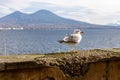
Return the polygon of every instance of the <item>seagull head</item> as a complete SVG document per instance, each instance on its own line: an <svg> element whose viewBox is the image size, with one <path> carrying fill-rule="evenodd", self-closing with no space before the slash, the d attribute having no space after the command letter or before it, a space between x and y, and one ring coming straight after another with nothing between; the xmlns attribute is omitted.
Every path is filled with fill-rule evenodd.
<svg viewBox="0 0 120 80"><path fill-rule="evenodd" d="M76 29L75 29L73 33L76 34L83 34L85 32L80 31L82 30Z"/></svg>

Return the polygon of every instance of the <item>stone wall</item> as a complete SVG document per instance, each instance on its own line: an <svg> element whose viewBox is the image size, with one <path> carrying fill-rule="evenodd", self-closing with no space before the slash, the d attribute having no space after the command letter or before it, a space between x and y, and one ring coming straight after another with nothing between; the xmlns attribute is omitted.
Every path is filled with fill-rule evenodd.
<svg viewBox="0 0 120 80"><path fill-rule="evenodd" d="M44 56L43 55L40 57L36 57L36 55L33 59L25 60L19 59L15 61L16 60L11 61L7 58L9 61L3 61L7 59L5 59L0 63L0 80L120 80L120 57L118 53L117 52L117 56L115 55L110 55L109 57L107 53L107 57L103 55L104 56L95 55L97 54L91 56L89 55L88 57L83 56L81 57L79 53L70 54L68 53L66 54L48 55ZM33 54L32 57L34 56ZM59 55L59 57L57 56ZM4 58L3 56L2 58ZM1 58L0 60L2 60ZM14 57L15 59L15 56ZM24 57L25 59L25 56ZM27 57L28 59L28 56Z"/></svg>
<svg viewBox="0 0 120 80"><path fill-rule="evenodd" d="M0 80L65 80L65 77L63 73L59 68L53 67L41 67L39 68L35 68L29 69L31 68L27 69L21 69L9 70L1 71L0 74Z"/></svg>
<svg viewBox="0 0 120 80"><path fill-rule="evenodd" d="M82 75L79 77L74 78L74 80L120 80L120 61L110 61L106 62L98 62L89 64L89 68L87 72L83 75Z"/></svg>
<svg viewBox="0 0 120 80"><path fill-rule="evenodd" d="M0 74L0 80L120 80L120 58L118 58L114 60L110 59L105 61L105 60L100 61L96 62L86 63L83 64L79 63L80 64L76 63L69 65L71 64L65 64L67 65L63 66L62 65L58 67L59 66L41 66L41 64L36 64L36 62L34 61L21 62L11 63L5 63L0 65L1 69Z"/></svg>

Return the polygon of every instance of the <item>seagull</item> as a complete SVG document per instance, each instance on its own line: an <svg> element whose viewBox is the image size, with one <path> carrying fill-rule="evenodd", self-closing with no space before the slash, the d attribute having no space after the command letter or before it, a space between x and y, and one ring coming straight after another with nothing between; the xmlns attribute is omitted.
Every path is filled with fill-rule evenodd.
<svg viewBox="0 0 120 80"><path fill-rule="evenodd" d="M75 49L79 46L78 45L80 42L82 38L82 35L81 34L85 33L78 29L75 29L72 34L68 34L62 39L64 40L58 40L59 43L64 43L70 45L72 48L74 45Z"/></svg>

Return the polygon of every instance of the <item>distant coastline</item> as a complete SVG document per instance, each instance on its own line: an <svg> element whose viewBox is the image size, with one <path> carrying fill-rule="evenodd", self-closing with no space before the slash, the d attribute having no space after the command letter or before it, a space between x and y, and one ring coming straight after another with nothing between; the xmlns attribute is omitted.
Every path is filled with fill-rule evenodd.
<svg viewBox="0 0 120 80"><path fill-rule="evenodd" d="M66 18L59 16L52 12L47 10L40 10L32 14L23 13L19 11L16 11L12 13L1 18L0 19L0 27L3 28L5 29L3 30L23 30L20 28L29 29L67 29L82 28L119 28L120 30L120 26L118 25L119 26L110 25L106 25L94 24L81 21L79 21L71 19Z"/></svg>
<svg viewBox="0 0 120 80"><path fill-rule="evenodd" d="M4 27L0 27L0 31L9 30L23 30L25 29L21 27L17 28L19 27L12 27L14 28L9 27L3 28Z"/></svg>

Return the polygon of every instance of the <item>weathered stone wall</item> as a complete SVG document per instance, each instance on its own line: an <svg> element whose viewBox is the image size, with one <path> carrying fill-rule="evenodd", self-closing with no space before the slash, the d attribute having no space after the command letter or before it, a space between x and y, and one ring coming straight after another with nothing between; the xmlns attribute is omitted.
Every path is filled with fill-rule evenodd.
<svg viewBox="0 0 120 80"><path fill-rule="evenodd" d="M27 69L20 69L10 70L0 71L0 80L65 80L66 79L63 72L58 68L56 67L42 67L38 68L34 68L30 69L31 68Z"/></svg>
<svg viewBox="0 0 120 80"><path fill-rule="evenodd" d="M74 76L74 80L120 80L120 61L109 61L107 62L98 62L89 64L89 68L87 72L83 75L79 77L77 77L75 78Z"/></svg>
<svg viewBox="0 0 120 80"><path fill-rule="evenodd" d="M94 62L82 64L81 65L77 63L72 64L72 62L70 66L70 64L65 64L67 65L63 66L62 65L58 67L46 66L42 66L41 68L41 64L36 64L36 62L32 61L25 62L11 63L7 63L1 64L0 79L1 80L120 80L120 59L116 59L118 60L110 60Z"/></svg>
<svg viewBox="0 0 120 80"><path fill-rule="evenodd" d="M94 55L83 56L82 57L80 53L68 53L49 55L33 55L27 56L23 55L21 59L20 55L16 57L17 56L1 57L0 60L1 60L0 65L0 80L120 80L120 58L119 54L120 52L114 52L114 54L110 51L105 51L100 52L101 51L99 50L93 51ZM95 54L99 52L96 51L99 51L100 53L99 54ZM89 53L91 52L86 51ZM100 54L101 52L103 54ZM85 53L86 55L86 52ZM29 58L31 59L28 59Z"/></svg>

